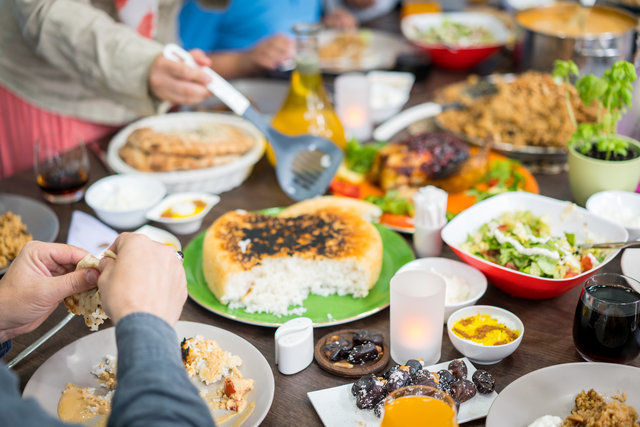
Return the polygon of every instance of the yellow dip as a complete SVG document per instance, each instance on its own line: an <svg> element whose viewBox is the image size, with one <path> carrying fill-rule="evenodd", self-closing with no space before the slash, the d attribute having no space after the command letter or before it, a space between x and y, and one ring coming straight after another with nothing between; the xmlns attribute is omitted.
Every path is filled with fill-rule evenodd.
<svg viewBox="0 0 640 427"><path fill-rule="evenodd" d="M618 34L633 30L636 23L634 18L614 9L603 7L582 8L578 3L560 2L552 6L531 9L518 13L517 20L520 25L530 30L550 35L569 37L578 37L608 33Z"/></svg>
<svg viewBox="0 0 640 427"><path fill-rule="evenodd" d="M460 319L453 325L452 330L458 337L488 346L493 346L506 344L515 340L519 335L519 331L510 329L496 319L486 314L478 314L478 315L467 317Z"/></svg>
<svg viewBox="0 0 640 427"><path fill-rule="evenodd" d="M58 415L60 419L65 422L76 423L83 423L87 425L102 427L106 426L109 412L110 412L110 401L103 396L96 395L93 388L82 388L70 383L68 383L60 398L58 405Z"/></svg>
<svg viewBox="0 0 640 427"><path fill-rule="evenodd" d="M193 201L177 203L163 211L161 215L162 218L185 218L199 214L206 206L206 202L199 200L195 200Z"/></svg>

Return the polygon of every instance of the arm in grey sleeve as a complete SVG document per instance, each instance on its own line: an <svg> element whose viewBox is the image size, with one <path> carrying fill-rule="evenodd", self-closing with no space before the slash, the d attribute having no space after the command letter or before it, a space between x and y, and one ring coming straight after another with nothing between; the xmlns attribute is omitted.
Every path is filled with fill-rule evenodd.
<svg viewBox="0 0 640 427"><path fill-rule="evenodd" d="M22 399L18 386L18 379L16 374L8 369L5 364L0 363L0 426L41 427L39 426L57 427L70 426L50 415L32 398L26 399Z"/></svg>
<svg viewBox="0 0 640 427"><path fill-rule="evenodd" d="M108 426L214 426L210 412L195 386L190 382L183 365L178 342L175 332L167 323L154 315L143 313L133 313L121 319L116 326L116 337L118 349L117 386L113 399Z"/></svg>
<svg viewBox="0 0 640 427"><path fill-rule="evenodd" d="M13 0L14 12L26 41L32 46L37 54L85 86L90 88L100 95L118 102L142 114L153 114L155 110L154 99L150 96L148 80L150 66L154 58L162 52L162 44L145 38L125 25L115 21L106 13L90 5L89 0Z"/></svg>

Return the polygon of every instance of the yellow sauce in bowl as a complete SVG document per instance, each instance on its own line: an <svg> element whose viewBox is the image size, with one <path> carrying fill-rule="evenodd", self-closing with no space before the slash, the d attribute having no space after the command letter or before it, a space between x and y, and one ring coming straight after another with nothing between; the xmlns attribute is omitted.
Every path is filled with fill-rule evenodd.
<svg viewBox="0 0 640 427"><path fill-rule="evenodd" d="M160 216L163 218L172 218L176 219L185 218L191 217L199 214L207 206L206 202L199 200L193 200L195 201L183 202L177 203L171 206L162 212Z"/></svg>
<svg viewBox="0 0 640 427"><path fill-rule="evenodd" d="M453 325L452 330L454 334L463 339L472 341L487 346L494 346L506 344L517 339L520 334L518 330L513 330L501 323L497 319L485 314L477 314L477 315L461 318Z"/></svg>
<svg viewBox="0 0 640 427"><path fill-rule="evenodd" d="M577 3L560 2L552 6L526 10L517 14L517 22L523 27L530 30L545 34L563 37L579 37L609 33L616 34L624 33L633 29L636 24L636 20L622 12L611 8L599 7L583 8Z"/></svg>

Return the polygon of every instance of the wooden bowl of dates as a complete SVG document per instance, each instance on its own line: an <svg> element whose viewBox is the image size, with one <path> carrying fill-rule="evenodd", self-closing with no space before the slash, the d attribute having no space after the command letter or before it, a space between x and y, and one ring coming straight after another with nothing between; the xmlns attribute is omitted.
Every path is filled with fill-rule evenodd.
<svg viewBox="0 0 640 427"><path fill-rule="evenodd" d="M343 329L326 334L318 340L315 346L315 360L321 368L333 374L345 377L355 378L372 373L377 373L383 371L389 360L389 349L382 334L373 330L357 329Z"/></svg>

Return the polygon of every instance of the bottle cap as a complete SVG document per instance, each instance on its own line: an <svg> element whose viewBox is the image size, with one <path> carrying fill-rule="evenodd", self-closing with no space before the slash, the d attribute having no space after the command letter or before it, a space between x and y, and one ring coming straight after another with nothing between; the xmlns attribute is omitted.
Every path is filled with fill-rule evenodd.
<svg viewBox="0 0 640 427"><path fill-rule="evenodd" d="M286 322L278 328L275 333L275 362L278 366L278 370L283 374L288 375L294 374L303 370L313 361L314 348L313 341L313 324L310 318L303 317L299 317Z"/></svg>

